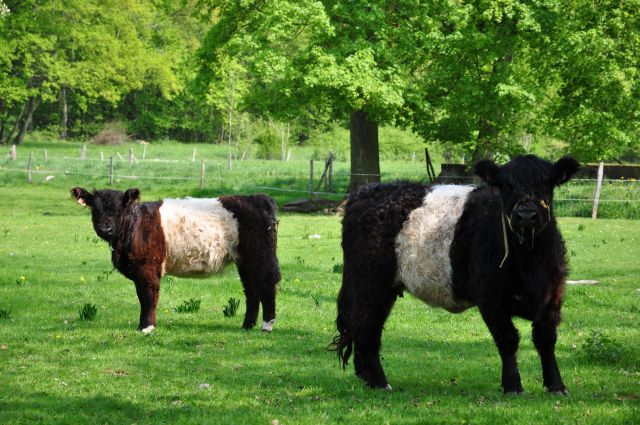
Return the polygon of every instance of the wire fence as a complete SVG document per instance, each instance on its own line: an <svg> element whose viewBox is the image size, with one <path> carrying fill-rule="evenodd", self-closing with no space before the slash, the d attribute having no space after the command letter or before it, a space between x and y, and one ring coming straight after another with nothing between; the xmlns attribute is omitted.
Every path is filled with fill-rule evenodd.
<svg viewBox="0 0 640 425"><path fill-rule="evenodd" d="M335 167L330 186L326 180L320 185L321 168L314 173L304 166L304 162L258 161L237 161L233 169L228 171L225 159L196 160L194 152L192 160L180 159L146 158L140 161L136 157L119 155L115 158L82 158L65 156L31 155L14 160L8 157L0 167L0 183L18 183L24 179L34 184L80 184L101 187L108 185L120 188L134 184L148 189L155 187L154 182L161 184L174 182L185 190L202 189L218 190L263 191L284 196L317 197L337 200L345 196L352 176L357 174L350 172L348 163L334 162ZM633 179L611 179L603 178L597 217L640 219L640 182ZM568 216L591 217L597 180L593 179L575 178L556 190L554 206L557 215ZM403 180L428 182L425 165L408 163L400 165L395 164L392 169L382 169L380 174L360 174L356 175L387 181ZM467 177L456 177L465 184L478 183L477 178Z"/></svg>

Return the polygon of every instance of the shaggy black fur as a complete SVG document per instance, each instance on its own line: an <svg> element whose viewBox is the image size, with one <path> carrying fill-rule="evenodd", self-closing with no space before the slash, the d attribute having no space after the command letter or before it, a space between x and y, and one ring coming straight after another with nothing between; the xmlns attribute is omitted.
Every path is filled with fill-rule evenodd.
<svg viewBox="0 0 640 425"><path fill-rule="evenodd" d="M566 393L555 358L556 328L559 323L564 281L567 272L564 244L553 215L552 204L554 187L566 182L580 167L574 159L566 157L553 164L530 155L516 158L501 168L489 161L478 162L474 170L489 184L471 191L456 229L450 252L454 296L477 306L494 339L502 360L502 387L506 393L523 391L516 360L519 336L512 322L513 315L533 321L533 340L542 362L544 386L550 391ZM384 388L388 386L379 358L380 339L384 323L401 289L394 285L397 266L394 248L395 238L411 211L421 205L427 189L418 185L380 185L364 189L349 201L343 222L344 274L338 301L337 327L339 335L334 341L340 358L345 366L354 348L355 373L373 387ZM509 254L501 268L505 253L503 224L504 213Z"/></svg>
<svg viewBox="0 0 640 425"><path fill-rule="evenodd" d="M156 326L156 312L159 296L162 266L166 256L166 245L161 223L160 210L163 201L139 203L140 191L134 188L124 192L112 190L97 190L92 193L83 188L78 187L71 190L72 195L81 203L91 208L93 225L97 234L109 243L112 251L112 262L121 273L135 283L136 291L141 307L139 329ZM218 198L224 207L232 213L238 222L239 241L237 265L247 298L247 307L243 327L249 329L255 325L260 301L263 305L263 317L268 321L275 318L275 286L280 279L280 275L276 253L277 221L275 216L276 206L274 201L266 195L238 196Z"/></svg>
<svg viewBox="0 0 640 425"><path fill-rule="evenodd" d="M366 185L348 200L343 221L342 242L344 259L343 280L338 299L338 313L336 323L339 334L332 342L345 368L354 346L355 350L354 362L356 374L374 387L387 387L387 382L378 356L381 340L382 327L397 297L401 293L402 289L393 285L396 269L395 238L410 212L421 205L427 190L424 186L417 184Z"/></svg>
<svg viewBox="0 0 640 425"><path fill-rule="evenodd" d="M259 304L262 304L263 321L268 322L276 318L276 285L280 280L281 276L276 254L277 234L276 204L273 199L265 195L255 195L253 196L232 196L219 198L224 208L233 213L239 225L239 243L238 248L239 258L237 265L246 296L246 312L243 327L250 330L255 324L258 316Z"/></svg>

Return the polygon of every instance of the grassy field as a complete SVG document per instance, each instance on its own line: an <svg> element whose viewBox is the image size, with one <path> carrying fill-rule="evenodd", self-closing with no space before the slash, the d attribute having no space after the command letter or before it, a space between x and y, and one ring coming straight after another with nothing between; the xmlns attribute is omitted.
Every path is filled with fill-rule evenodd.
<svg viewBox="0 0 640 425"><path fill-rule="evenodd" d="M542 389L539 361L530 338L530 323L517 321L522 337L519 359L526 395L506 398L499 390L500 366L498 354L476 308L457 316L430 308L409 296L399 300L387 324L383 340L383 361L394 392L372 391L355 378L351 364L345 373L339 368L336 356L325 349L334 334L335 302L341 275L333 271L341 262L339 216L281 214L279 253L283 277L278 294L278 319L273 334L241 330L244 298L234 267L228 268L223 275L206 280L164 279L160 300L157 330L149 337L136 332L138 306L133 284L112 270L108 247L92 233L89 212L71 201L67 182L54 185L10 183L0 187L0 356L0 423L74 423L135 424L184 423L270 424L366 423L525 424L623 424L640 423L640 340L639 227L637 221L564 218L559 221L567 243L573 279L599 279L599 286L568 286L558 346L559 363L571 397L548 396ZM173 309L191 298L202 301L198 313L178 313ZM228 318L221 313L230 296L243 301L236 316ZM87 302L98 307L95 321L80 320L79 311ZM149 191L146 200L180 191L168 185Z"/></svg>
<svg viewBox="0 0 640 425"><path fill-rule="evenodd" d="M503 397L499 390L500 361L490 336L475 309L457 316L429 308L409 296L399 300L387 324L383 342L383 361L394 391L390 393L369 390L354 376L352 367L343 373L334 354L325 350L334 333L335 299L340 283L340 218L320 215L281 215L279 251L283 277L278 294L278 320L273 334L240 330L245 301L236 271L232 266L223 275L205 280L165 278L162 288L157 331L148 338L136 332L138 305L133 284L111 269L108 247L93 234L88 211L72 202L67 189L76 185L100 188L108 186L109 156L116 158L114 188L140 187L145 201L168 196L216 196L223 193L265 191L282 202L306 196L311 148L295 148L289 162L248 159L234 162L233 171L226 170L224 146L196 145L196 161L192 162L194 146L171 143L149 145L146 161L131 165L126 161L129 149L141 160L143 148L137 144L107 147L88 146L86 161L80 161L80 143L30 141L19 149L18 160L0 162L0 339L0 423L249 423L253 424L344 423L607 423L640 423L640 358L638 354L640 307L638 244L640 236L638 221L561 218L573 279L599 279L601 285L568 287L558 349L561 370L572 395L566 399L548 395L542 390L539 361L530 338L530 323L518 321L523 338L519 357L526 395L515 398ZM383 180L425 180L424 163L406 161L382 161ZM602 192L633 200L637 195L637 183L614 182ZM588 198L592 188L578 181L557 194L559 198ZM335 162L335 191L344 191L348 182L348 163ZM565 214L590 214L587 201L555 204ZM635 204L605 207L605 216L635 216ZM222 311L232 296L242 302L235 317L226 318ZM176 308L193 298L202 305L197 313L179 313ZM81 320L78 313L87 303L97 307L95 321ZM32 184L26 184L27 153L32 152ZM205 189L200 190L200 159L206 160ZM316 183L320 172L316 161Z"/></svg>

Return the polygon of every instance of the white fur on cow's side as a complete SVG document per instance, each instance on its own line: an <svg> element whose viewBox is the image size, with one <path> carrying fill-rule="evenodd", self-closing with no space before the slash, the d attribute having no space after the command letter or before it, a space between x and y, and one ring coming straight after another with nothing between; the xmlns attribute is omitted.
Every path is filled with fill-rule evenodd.
<svg viewBox="0 0 640 425"><path fill-rule="evenodd" d="M396 252L398 267L396 280L403 284L409 292L429 305L441 307L453 312L459 312L470 306L455 300L453 295L452 270L449 254L456 224L462 214L464 204L473 186L445 185L436 185L426 195L421 206L411 212L396 239Z"/></svg>
<svg viewBox="0 0 640 425"><path fill-rule="evenodd" d="M165 273L178 276L204 277L221 271L228 262L236 258L239 239L238 234L238 224L232 213L225 209L218 199L165 199L160 209L161 222L166 244L166 257L163 267Z"/></svg>

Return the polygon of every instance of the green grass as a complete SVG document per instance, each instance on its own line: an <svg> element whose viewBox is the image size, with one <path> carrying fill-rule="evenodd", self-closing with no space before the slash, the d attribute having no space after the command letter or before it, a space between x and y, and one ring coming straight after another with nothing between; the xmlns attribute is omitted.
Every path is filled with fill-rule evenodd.
<svg viewBox="0 0 640 425"><path fill-rule="evenodd" d="M566 398L546 394L542 388L539 360L530 338L530 323L518 320L516 324L522 335L519 359L526 395L506 398L499 390L500 364L497 352L476 308L459 315L432 309L409 296L399 299L386 327L383 339L383 362L394 392L368 390L354 375L352 365L343 373L334 354L324 350L334 334L335 300L340 284L341 257L339 216L281 214L278 246L283 278L278 293L278 319L271 334L240 329L245 308L241 285L233 266L214 278L204 280L163 278L157 328L150 337L136 332L139 311L133 283L112 271L108 246L94 235L88 211L71 201L66 184L20 186L17 182L0 189L0 310L11 313L0 321L0 423L170 423L273 424L363 423L526 424L640 424L640 358L637 351L640 340L639 229L638 221L564 218L559 221L567 244L572 279L599 279L598 286L568 286L557 350L560 367L572 396ZM172 309L190 298L202 301L200 311L182 315ZM96 306L98 313L93 321L81 321L77 313L87 302ZM222 310L231 297L243 300L235 317L225 318ZM182 190L169 184L149 191L157 197Z"/></svg>

